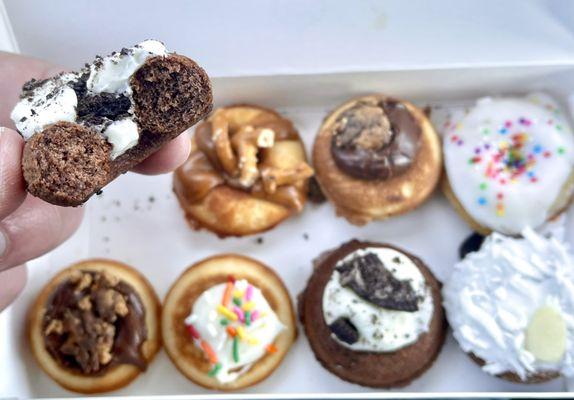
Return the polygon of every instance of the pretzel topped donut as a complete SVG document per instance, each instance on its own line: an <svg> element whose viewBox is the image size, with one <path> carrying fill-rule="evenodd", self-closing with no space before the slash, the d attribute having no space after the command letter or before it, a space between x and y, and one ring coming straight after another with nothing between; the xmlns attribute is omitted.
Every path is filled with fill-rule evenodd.
<svg viewBox="0 0 574 400"><path fill-rule="evenodd" d="M240 236L269 229L292 213L302 211L306 198L307 181L313 174L312 168L307 164L302 143L297 132L290 121L282 117L274 111L255 106L233 106L216 110L210 117L198 126L193 137L192 152L188 160L175 174L174 188L189 218L194 221L194 226L207 226L222 236L233 235ZM233 202L235 207L228 204L226 210L218 209L212 200L220 198Z"/></svg>

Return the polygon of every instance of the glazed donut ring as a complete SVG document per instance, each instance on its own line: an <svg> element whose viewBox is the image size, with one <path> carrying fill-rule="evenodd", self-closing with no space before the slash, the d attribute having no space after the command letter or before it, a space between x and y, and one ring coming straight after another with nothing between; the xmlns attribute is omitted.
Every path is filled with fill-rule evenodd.
<svg viewBox="0 0 574 400"><path fill-rule="evenodd" d="M206 228L221 237L249 235L269 230L293 214L301 211L306 200L308 179L314 172L307 164L303 144L292 123L274 111L257 106L241 105L218 109L204 122L198 126L192 139L192 151L187 162L174 173L174 191L189 223L195 229Z"/></svg>
<svg viewBox="0 0 574 400"><path fill-rule="evenodd" d="M145 308L145 321L148 337L141 347L141 352L147 364L151 362L161 347L160 325L160 316L161 306L158 298L148 281L137 271L125 264L111 260L99 259L92 259L77 263L61 271L45 286L33 304L28 314L27 335L32 353L42 370L61 386L68 390L80 393L89 394L108 392L122 388L134 380L142 371L134 365L122 364L115 365L105 370L104 374L89 376L64 367L52 357L46 348L44 340L43 321L46 310L46 305L52 293L63 283L69 280L76 271L99 272L104 271L115 276L132 287L139 296Z"/></svg>
<svg viewBox="0 0 574 400"><path fill-rule="evenodd" d="M295 317L292 303L286 288L275 272L268 267L257 261L247 257L235 254L224 254L205 259L193 265L182 274L174 284L165 299L162 316L164 344L166 352L180 372L196 384L211 389L230 391L252 386L266 378L279 366L297 336ZM184 322L197 299L204 291L218 284L227 282L229 274L238 279L245 279L259 288L280 321L285 325L285 329L276 337L275 343L278 352L266 354L252 365L249 370L232 382L222 383L215 378L208 376L210 365L203 352L191 340Z"/></svg>
<svg viewBox="0 0 574 400"><path fill-rule="evenodd" d="M383 101L395 101L383 95L371 95L351 100L338 108L327 117L321 126L313 148L313 163L318 181L325 195L334 205L338 215L357 225L362 225L374 220L380 220L408 212L423 203L432 193L440 178L442 161L440 140L430 122L422 111L409 102L401 101L421 129L419 149L410 166L403 173L384 179L367 180L353 177L339 169L332 153L331 144L336 125L344 113L359 103L375 105Z"/></svg>

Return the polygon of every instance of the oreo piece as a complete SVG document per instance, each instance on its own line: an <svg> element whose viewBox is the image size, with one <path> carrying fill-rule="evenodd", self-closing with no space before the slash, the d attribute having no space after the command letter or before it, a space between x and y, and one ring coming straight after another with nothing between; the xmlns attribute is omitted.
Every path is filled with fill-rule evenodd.
<svg viewBox="0 0 574 400"><path fill-rule="evenodd" d="M469 253L474 252L479 250L486 237L478 233L474 232L465 239L461 244L459 248L459 255L460 259L464 259Z"/></svg>
<svg viewBox="0 0 574 400"><path fill-rule="evenodd" d="M331 332L341 341L351 345L357 342L359 338L359 334L357 329L351 322L348 318L340 317L329 325Z"/></svg>
<svg viewBox="0 0 574 400"><path fill-rule="evenodd" d="M409 282L397 279L393 275L384 265L380 259L373 253L368 253L363 256L356 257L335 268L340 274L340 282L341 286L350 288L361 298L371 303L386 309L401 311L413 312L418 311L418 305L419 299Z"/></svg>

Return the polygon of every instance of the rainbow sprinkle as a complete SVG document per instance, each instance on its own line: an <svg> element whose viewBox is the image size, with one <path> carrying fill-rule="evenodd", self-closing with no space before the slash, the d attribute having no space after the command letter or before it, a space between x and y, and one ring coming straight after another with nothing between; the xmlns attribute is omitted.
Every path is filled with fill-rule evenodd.
<svg viewBox="0 0 574 400"><path fill-rule="evenodd" d="M537 172L537 167L542 159L547 159L565 154L566 150L563 146L553 149L548 149L539 143L532 143L532 139L526 130L536 122L526 116L521 116L515 120L507 119L497 126L488 121L484 121L485 125L477 129L482 135L499 134L499 140L474 146L469 148L468 167L484 171L484 181L479 184L476 202L481 207L492 206L496 215L501 218L507 213L503 193L493 193L489 190L491 182L502 186L512 185L522 182L535 185L541 178ZM464 142L457 132L460 128L460 124L453 124L451 120L444 124L449 128L448 136L450 143L460 147L464 146ZM563 128L553 120L543 122L553 126L558 130Z"/></svg>

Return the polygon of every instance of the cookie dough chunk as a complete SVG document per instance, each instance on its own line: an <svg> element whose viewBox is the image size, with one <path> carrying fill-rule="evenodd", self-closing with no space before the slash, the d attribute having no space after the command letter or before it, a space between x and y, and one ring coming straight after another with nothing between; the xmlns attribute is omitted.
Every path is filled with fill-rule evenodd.
<svg viewBox="0 0 574 400"><path fill-rule="evenodd" d="M27 141L22 162L24 177L31 194L51 203L62 206L79 206L108 183L140 162L208 114L212 106L212 95L210 81L204 70L191 59L167 51L162 43L154 40L148 40L105 57L97 57L93 63L76 72L66 73L41 81L32 80L24 85L22 95L11 116L18 130Z"/></svg>

